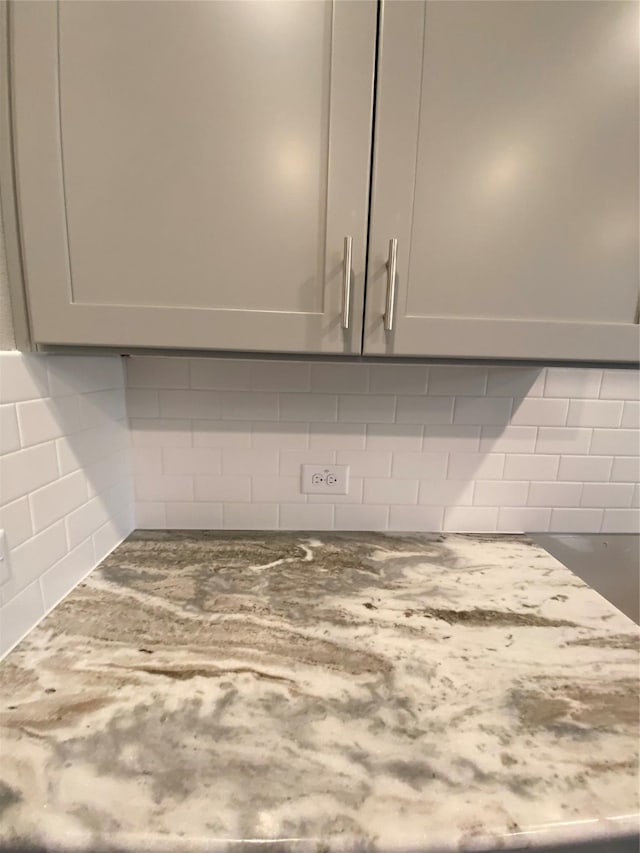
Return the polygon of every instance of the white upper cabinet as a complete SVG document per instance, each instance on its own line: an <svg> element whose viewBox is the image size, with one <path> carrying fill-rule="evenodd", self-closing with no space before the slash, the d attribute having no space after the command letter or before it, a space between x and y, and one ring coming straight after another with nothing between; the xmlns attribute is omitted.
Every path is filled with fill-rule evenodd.
<svg viewBox="0 0 640 853"><path fill-rule="evenodd" d="M15 154L24 261L33 335L37 343L345 353L361 351L375 44L376 7L374 2L258 2L227 0L212 2L64 2L14 3L11 8ZM350 282L345 280L345 237L351 237ZM343 304L347 287L351 304Z"/></svg>
<svg viewBox="0 0 640 853"><path fill-rule="evenodd" d="M638 359L639 111L638 4L634 2L483 2L396 2L383 3L377 89L371 222L364 347L368 354L561 359L629 360ZM389 281L389 241L397 240L395 280ZM385 329L383 315L389 302L392 309L391 330Z"/></svg>

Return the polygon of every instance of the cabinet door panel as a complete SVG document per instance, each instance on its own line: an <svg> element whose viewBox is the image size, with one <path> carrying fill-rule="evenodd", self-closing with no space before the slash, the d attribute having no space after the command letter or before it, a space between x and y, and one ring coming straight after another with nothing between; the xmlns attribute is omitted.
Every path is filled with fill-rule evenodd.
<svg viewBox="0 0 640 853"><path fill-rule="evenodd" d="M638 300L638 4L622 2L463 2L387 3L383 9L375 142L370 267L365 343L365 352L419 355L624 360L638 357L638 330L634 322ZM384 333L382 321L386 284L386 248L391 237L398 237L397 297L394 332Z"/></svg>
<svg viewBox="0 0 640 853"><path fill-rule="evenodd" d="M371 2L260 2L66 2L56 4L17 4L13 12L15 118L18 178L34 336L38 342L342 352L358 351L361 325L376 7ZM344 236L354 237L351 330L341 329ZM29 106L35 101L47 107L38 115Z"/></svg>

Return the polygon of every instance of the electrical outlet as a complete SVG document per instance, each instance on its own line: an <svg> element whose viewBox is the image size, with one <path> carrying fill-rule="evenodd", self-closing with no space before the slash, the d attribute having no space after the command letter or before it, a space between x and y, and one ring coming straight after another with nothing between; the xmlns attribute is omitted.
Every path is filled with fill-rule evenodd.
<svg viewBox="0 0 640 853"><path fill-rule="evenodd" d="M349 466L345 465L302 465L302 492L309 494L347 494L349 482Z"/></svg>
<svg viewBox="0 0 640 853"><path fill-rule="evenodd" d="M6 537L4 529L0 529L0 586L7 582L10 578L11 573L10 568L9 554Z"/></svg>

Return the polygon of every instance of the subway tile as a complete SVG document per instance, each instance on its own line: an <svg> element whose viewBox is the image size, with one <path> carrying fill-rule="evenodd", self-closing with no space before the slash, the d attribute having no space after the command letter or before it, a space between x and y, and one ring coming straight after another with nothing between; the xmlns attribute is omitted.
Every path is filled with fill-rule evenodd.
<svg viewBox="0 0 640 853"><path fill-rule="evenodd" d="M19 403L17 405L17 414L21 443L23 447L29 446L74 433L81 430L79 397L61 397L59 398L48 398Z"/></svg>
<svg viewBox="0 0 640 853"><path fill-rule="evenodd" d="M3 604L25 587L37 579L53 564L64 556L67 552L67 544L64 523L60 521L40 532L12 550L11 555L11 578L0 589L0 603Z"/></svg>
<svg viewBox="0 0 640 853"><path fill-rule="evenodd" d="M620 425L624 428L629 428L640 429L640 402L627 400L624 403L623 413Z"/></svg>
<svg viewBox="0 0 640 853"><path fill-rule="evenodd" d="M168 475L195 474L207 475L221 473L221 461L220 450L216 448L176 447L162 448L162 463L163 473Z"/></svg>
<svg viewBox="0 0 640 853"><path fill-rule="evenodd" d="M252 480L251 493L253 502L262 503L285 502L294 503L306 503L307 497L301 490L301 476L253 476Z"/></svg>
<svg viewBox="0 0 640 853"><path fill-rule="evenodd" d="M102 496L96 496L68 514L65 519L66 532L69 548L75 548L95 533L109 518L109 508Z"/></svg>
<svg viewBox="0 0 640 853"><path fill-rule="evenodd" d="M12 452L20 448L20 439L16 412L16 408L14 404L7 404L5 405L0 405L0 454Z"/></svg>
<svg viewBox="0 0 640 853"><path fill-rule="evenodd" d="M336 421L337 415L337 399L336 395L316 394L304 394L280 394L280 415L283 420L303 422L318 421Z"/></svg>
<svg viewBox="0 0 640 853"><path fill-rule="evenodd" d="M219 502L251 502L251 479L247 476L196 476L194 485L196 501Z"/></svg>
<svg viewBox="0 0 640 853"><path fill-rule="evenodd" d="M221 415L220 397L214 391L186 389L179 389L177 390L159 390L159 397L160 415L164 418L183 418L218 419Z"/></svg>
<svg viewBox="0 0 640 853"><path fill-rule="evenodd" d="M33 531L30 507L26 496L0 507L0 528L5 529L7 545L9 549L15 548L33 535Z"/></svg>
<svg viewBox="0 0 640 853"><path fill-rule="evenodd" d="M327 504L363 504L363 478L349 476L348 494L309 494L307 497L308 503Z"/></svg>
<svg viewBox="0 0 640 853"><path fill-rule="evenodd" d="M222 456L222 473L226 475L239 476L246 475L250 476L274 474L278 474L278 451L273 449L243 450L227 449Z"/></svg>
<svg viewBox="0 0 640 853"><path fill-rule="evenodd" d="M251 385L254 390L263 391L310 391L310 365L302 362L272 361L255 361L250 363L251 369Z"/></svg>
<svg viewBox="0 0 640 853"><path fill-rule="evenodd" d="M366 448L370 450L419 451L422 447L423 426L410 424L366 424Z"/></svg>
<svg viewBox="0 0 640 853"><path fill-rule="evenodd" d="M429 395L474 396L482 396L486 393L487 379L487 369L479 366L431 366L429 370L428 391Z"/></svg>
<svg viewBox="0 0 640 853"><path fill-rule="evenodd" d="M549 530L554 532L569 533L599 533L603 517L603 510L599 509L569 508L552 509L550 525Z"/></svg>
<svg viewBox="0 0 640 853"><path fill-rule="evenodd" d="M540 480L545 481L555 479L558 473L560 457L556 455L526 455L510 454L505 457L504 480L528 480L533 481Z"/></svg>
<svg viewBox="0 0 640 853"><path fill-rule="evenodd" d="M162 475L163 473L162 455L173 448L149 447L134 447L132 450L132 468L134 476L149 476ZM189 449L187 448L177 448L180 449Z"/></svg>
<svg viewBox="0 0 640 853"><path fill-rule="evenodd" d="M0 657L4 655L30 631L44 615L44 607L39 582L34 582L5 604L0 611Z"/></svg>
<svg viewBox="0 0 640 853"><path fill-rule="evenodd" d="M35 532L39 532L75 509L87 500L87 485L84 471L76 471L45 486L32 492L29 496L33 525Z"/></svg>
<svg viewBox="0 0 640 853"><path fill-rule="evenodd" d="M425 394L427 386L428 367L420 365L394 364L389 365L375 364L369 366L370 374L370 391L376 393L405 394Z"/></svg>
<svg viewBox="0 0 640 853"><path fill-rule="evenodd" d="M459 505L464 506L473 504L474 482L465 480L434 480L430 479L420 481L418 501L420 505L441 507Z"/></svg>
<svg viewBox="0 0 640 853"><path fill-rule="evenodd" d="M541 397L544 393L544 385L546 377L546 369L542 368L500 367L490 367L488 373L487 396L520 398L527 397Z"/></svg>
<svg viewBox="0 0 640 853"><path fill-rule="evenodd" d="M124 420L127 416L124 393L123 389L111 389L98 391L85 394L79 398L80 406L80 420L79 429L93 428L102 424L109 423L115 420Z"/></svg>
<svg viewBox="0 0 640 853"><path fill-rule="evenodd" d="M100 460L111 454L129 447L130 436L125 421L106 423L55 441L59 472L63 475Z"/></svg>
<svg viewBox="0 0 640 853"><path fill-rule="evenodd" d="M112 517L93 534L92 539L97 563L102 560L129 535L133 529L133 520L132 513L128 512L129 518L119 517Z"/></svg>
<svg viewBox="0 0 640 853"><path fill-rule="evenodd" d="M388 507L384 506L340 505L336 505L334 509L335 525L336 530L370 531L387 529L388 517Z"/></svg>
<svg viewBox="0 0 640 853"><path fill-rule="evenodd" d="M46 358L46 362L50 392L51 396L61 396L91 392L109 389L120 389L124 387L124 373L123 358L119 356L51 355Z"/></svg>
<svg viewBox="0 0 640 853"><path fill-rule="evenodd" d="M394 422L396 399L393 395L380 395L368 394L366 395L343 395L339 397L338 410L338 417L340 421L371 424L378 423Z"/></svg>
<svg viewBox="0 0 640 853"><path fill-rule="evenodd" d="M509 507L526 506L530 483L522 481L495 481L476 481L473 500L474 506L505 506Z"/></svg>
<svg viewBox="0 0 640 853"><path fill-rule="evenodd" d="M611 370L605 369L599 395L601 399L628 400L640 400L640 371L633 369Z"/></svg>
<svg viewBox="0 0 640 853"><path fill-rule="evenodd" d="M614 458L611 476L611 481L616 482L629 482L636 483L640 482L640 457L620 457Z"/></svg>
<svg viewBox="0 0 640 853"><path fill-rule="evenodd" d="M286 530L333 530L333 505L325 505L293 504L283 503L280 505L279 520L279 528Z"/></svg>
<svg viewBox="0 0 640 853"><path fill-rule="evenodd" d="M126 388L125 396L127 415L131 418L154 418L160 416L158 390L154 389L138 388Z"/></svg>
<svg viewBox="0 0 640 853"><path fill-rule="evenodd" d="M574 400L570 401L567 423L570 426L599 427L618 427L621 423L623 408L623 403L619 401L595 400Z"/></svg>
<svg viewBox="0 0 640 853"><path fill-rule="evenodd" d="M597 455L631 456L636 455L640 455L640 432L636 430L620 429L594 429L591 445L591 453Z"/></svg>
<svg viewBox="0 0 640 853"><path fill-rule="evenodd" d="M557 480L582 482L595 481L609 481L613 462L613 458L609 456L600 457L596 456L562 456L560 462Z"/></svg>
<svg viewBox="0 0 640 853"><path fill-rule="evenodd" d="M164 475L148 476L138 476L135 481L134 486L136 501L192 501L194 497L194 478L190 476Z"/></svg>
<svg viewBox="0 0 640 853"><path fill-rule="evenodd" d="M442 507L421 506L391 505L389 511L388 530L395 531L436 532L442 529L444 511Z"/></svg>
<svg viewBox="0 0 640 853"><path fill-rule="evenodd" d="M551 367L546 370L545 397L577 398L585 398L590 399L597 398L602 380L602 370L586 368L573 368Z"/></svg>
<svg viewBox="0 0 640 853"><path fill-rule="evenodd" d="M209 502L180 503L166 502L165 507L167 529L220 529L222 525L222 504Z"/></svg>
<svg viewBox="0 0 640 853"><path fill-rule="evenodd" d="M551 508L518 507L499 507L497 531L513 533L531 533L544 532L549 529L551 516Z"/></svg>
<svg viewBox="0 0 640 853"><path fill-rule="evenodd" d="M193 443L195 447L248 448L252 445L252 424L246 421L221 421L201 420L195 419L193 423ZM262 430L262 423L266 426L269 422L259 422Z"/></svg>
<svg viewBox="0 0 640 853"><path fill-rule="evenodd" d="M181 446L191 446L192 442L191 421L184 419L145 419L131 418L131 439L133 447L158 447Z"/></svg>
<svg viewBox="0 0 640 853"><path fill-rule="evenodd" d="M456 453L450 454L446 478L452 480L498 479L502 477L505 464L505 454L471 453Z"/></svg>
<svg viewBox="0 0 640 853"><path fill-rule="evenodd" d="M356 477L388 477L391 472L391 463L392 455L390 451L346 451L338 450L336 458L337 464L350 466L350 474Z"/></svg>
<svg viewBox="0 0 640 853"><path fill-rule="evenodd" d="M416 504L418 492L418 481L414 479L398 479L378 478L374 477L364 479L364 504Z"/></svg>
<svg viewBox="0 0 640 853"><path fill-rule="evenodd" d="M509 423L513 401L509 398L491 397L473 397L456 397L455 404L453 422L458 424L481 425L505 425Z"/></svg>
<svg viewBox="0 0 640 853"><path fill-rule="evenodd" d="M459 452L478 452L480 444L481 427L469 425L425 425L424 430L423 450L428 451Z"/></svg>
<svg viewBox="0 0 640 853"><path fill-rule="evenodd" d="M238 391L249 391L252 387L252 368L253 362L246 360L235 360L228 358L217 359L213 358L190 359L190 384L192 388Z"/></svg>
<svg viewBox="0 0 640 853"><path fill-rule="evenodd" d="M137 501L135 504L135 525L137 529L167 529L165 505L163 502L155 501L143 502Z"/></svg>
<svg viewBox="0 0 640 853"><path fill-rule="evenodd" d="M304 450L280 451L280 456L279 471L280 475L300 476L301 472L301 466L305 464L317 464L322 465L335 463L335 451L323 449L314 449L312 450Z"/></svg>
<svg viewBox="0 0 640 853"><path fill-rule="evenodd" d="M591 442L591 430L587 429L568 427L539 427L535 451L544 454L588 454Z"/></svg>
<svg viewBox="0 0 640 853"><path fill-rule="evenodd" d="M93 568L96 562L93 544L91 539L86 539L62 558L43 574L40 580L45 610L50 610L64 598Z"/></svg>
<svg viewBox="0 0 640 853"><path fill-rule="evenodd" d="M427 479L442 480L446 478L447 462L447 454L426 452L419 453L405 452L398 452L393 454L392 469L392 477L412 479Z"/></svg>
<svg viewBox="0 0 640 853"><path fill-rule="evenodd" d="M301 449L307 449L309 442L309 427L306 423L294 422L280 422L258 421L252 424L251 442L254 449L284 449L288 450ZM329 424L327 428L331 428L334 424Z"/></svg>
<svg viewBox="0 0 640 853"><path fill-rule="evenodd" d="M278 528L278 504L247 504L225 503L223 507L223 528L228 529L242 530L259 529L270 530Z"/></svg>
<svg viewBox="0 0 640 853"><path fill-rule="evenodd" d="M313 392L334 393L362 393L368 391L369 377L369 366L362 364L319 363L311 365L311 388Z"/></svg>
<svg viewBox="0 0 640 853"><path fill-rule="evenodd" d="M86 466L83 471L86 477L89 497L100 494L128 476L131 470L130 455L128 451L112 454L104 459Z"/></svg>
<svg viewBox="0 0 640 853"><path fill-rule="evenodd" d="M422 395L423 396L402 396L397 398L396 422L400 423L421 424L451 424L453 417L454 397L442 397Z"/></svg>
<svg viewBox="0 0 640 853"><path fill-rule="evenodd" d="M55 444L51 442L3 455L0 459L0 504L6 504L43 486L56 479L58 475L58 470Z"/></svg>
<svg viewBox="0 0 640 853"><path fill-rule="evenodd" d="M49 387L45 356L35 355L27 355L16 352L0 352L0 403L12 403L21 401L37 399L49 396Z"/></svg>
<svg viewBox="0 0 640 853"><path fill-rule="evenodd" d="M471 507L458 506L445 508L443 530L451 532L477 532L482 533L495 531L497 527L498 513L498 507Z"/></svg>
<svg viewBox="0 0 640 853"><path fill-rule="evenodd" d="M537 428L530 426L510 426L483 426L481 430L480 451L498 453L526 453L534 451L537 437Z"/></svg>
<svg viewBox="0 0 640 853"><path fill-rule="evenodd" d="M542 426L562 426L566 423L569 401L565 399L530 398L519 401L515 401L513 413L510 422L515 425Z"/></svg>
<svg viewBox="0 0 640 853"><path fill-rule="evenodd" d="M153 356L149 357L132 356L125 359L126 383L128 387L157 388L189 388L189 362L187 358Z"/></svg>
<svg viewBox="0 0 640 853"><path fill-rule="evenodd" d="M640 512L634 508L632 509L605 509L601 529L601 533L621 533L636 534L640 533Z"/></svg>
<svg viewBox="0 0 640 853"><path fill-rule="evenodd" d="M566 483L553 481L551 482L532 482L530 486L528 502L530 506L539 507L579 507L582 489L582 483Z"/></svg>
<svg viewBox="0 0 640 853"><path fill-rule="evenodd" d="M339 422L337 423L313 423L309 425L309 449L346 450L364 450L366 442L366 424L355 424ZM288 444L292 449L295 445Z"/></svg>
<svg viewBox="0 0 640 853"><path fill-rule="evenodd" d="M278 420L278 394L269 392L225 391L220 393L223 419L235 421L242 420ZM283 415L283 419L293 420L295 418L288 418Z"/></svg>
<svg viewBox="0 0 640 853"><path fill-rule="evenodd" d="M623 483L584 483L580 505L584 507L605 508L629 508L632 502L634 491L634 485Z"/></svg>

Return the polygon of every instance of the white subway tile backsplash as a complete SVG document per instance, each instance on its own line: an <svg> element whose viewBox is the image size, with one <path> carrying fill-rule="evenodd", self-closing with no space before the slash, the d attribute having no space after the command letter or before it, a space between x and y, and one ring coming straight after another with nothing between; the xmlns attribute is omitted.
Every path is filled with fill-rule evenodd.
<svg viewBox="0 0 640 853"><path fill-rule="evenodd" d="M590 429L563 427L539 427L536 445L536 452L544 454L588 454L590 446L592 433Z"/></svg>
<svg viewBox="0 0 640 853"><path fill-rule="evenodd" d="M331 363L323 364L319 363L311 365L311 389L314 393L363 393L368 390L369 378L369 369L368 365Z"/></svg>
<svg viewBox="0 0 640 853"><path fill-rule="evenodd" d="M601 533L640 533L640 510L633 508L629 509L605 509L601 529Z"/></svg>
<svg viewBox="0 0 640 853"><path fill-rule="evenodd" d="M567 422L568 426L597 427L618 427L621 423L623 408L623 401L593 400L571 400L569 407Z"/></svg>
<svg viewBox="0 0 640 853"><path fill-rule="evenodd" d="M443 530L454 532L493 532L497 529L498 507L474 507L455 506L445 508Z"/></svg>
<svg viewBox="0 0 640 853"><path fill-rule="evenodd" d="M507 453L524 453L533 452L535 448L537 433L536 427L526 426L512 426L500 427L482 426L481 431L481 438L479 448L480 452Z"/></svg>
<svg viewBox="0 0 640 853"><path fill-rule="evenodd" d="M256 390L261 391L310 391L310 365L302 362L260 361L250 362L251 378L251 387Z"/></svg>
<svg viewBox="0 0 640 853"><path fill-rule="evenodd" d="M457 397L455 403L453 422L457 424L480 425L507 425L510 419L513 402L510 398L470 397Z"/></svg>
<svg viewBox="0 0 640 853"><path fill-rule="evenodd" d="M162 448L162 470L164 474L175 475L188 474L197 475L221 474L221 455L220 450L215 448L177 447Z"/></svg>
<svg viewBox="0 0 640 853"><path fill-rule="evenodd" d="M42 357L26 355L15 352L1 352L0 357L0 403L14 403L20 401L37 399L50 396L50 392L46 362Z"/></svg>
<svg viewBox="0 0 640 853"><path fill-rule="evenodd" d="M204 502L167 502L164 506L166 517L166 526L171 529L218 529L222 527L222 503Z"/></svg>
<svg viewBox="0 0 640 853"><path fill-rule="evenodd" d="M549 367L547 371L544 395L548 397L577 398L597 398L599 393L602 380L602 370L585 368L575 368Z"/></svg>
<svg viewBox="0 0 640 853"><path fill-rule="evenodd" d="M423 424L437 424L448 425L452 423L454 406L454 397L420 396L401 396L397 398L397 406L396 419L398 423Z"/></svg>
<svg viewBox="0 0 640 853"><path fill-rule="evenodd" d="M167 501L194 501L194 479L190 476L166 475L137 475L135 482L135 496L137 500L144 501L162 500Z"/></svg>
<svg viewBox="0 0 640 853"><path fill-rule="evenodd" d="M619 429L594 429L591 447L591 453L604 455L627 456L640 455L640 434L637 430Z"/></svg>
<svg viewBox="0 0 640 853"><path fill-rule="evenodd" d="M526 506L528 499L529 483L524 481L476 481L475 485L473 502L475 506L502 506L511 507Z"/></svg>
<svg viewBox="0 0 640 853"><path fill-rule="evenodd" d="M259 449L243 450L229 449L222 455L222 471L223 475L243 476L278 474L278 451L273 449Z"/></svg>
<svg viewBox="0 0 640 853"><path fill-rule="evenodd" d="M278 529L278 504L228 503L224 503L223 508L223 528L228 529L244 530L257 529Z"/></svg>
<svg viewBox="0 0 640 853"><path fill-rule="evenodd" d="M246 420L250 421L257 420L278 420L278 394L270 392L225 391L220 393L222 408L222 419L231 421ZM283 415L284 419L295 420L295 418L290 418Z"/></svg>
<svg viewBox="0 0 640 853"><path fill-rule="evenodd" d="M310 449L364 450L366 443L366 424L338 423L310 423L308 440ZM292 448L297 445L288 442L281 446Z"/></svg>
<svg viewBox="0 0 640 853"><path fill-rule="evenodd" d="M423 435L423 426L414 424L366 424L366 449L373 451L387 450L404 451L418 451L422 449ZM344 429L348 425L341 424Z"/></svg>
<svg viewBox="0 0 640 853"><path fill-rule="evenodd" d="M338 420L345 422L365 423L369 424L393 422L395 418L396 397L389 395L380 395L368 394L366 395L343 395L339 396L338 413Z"/></svg>
<svg viewBox="0 0 640 853"><path fill-rule="evenodd" d="M54 522L66 516L87 501L88 497L86 477L83 471L76 471L32 492L29 496L34 531L38 532L44 529Z"/></svg>
<svg viewBox="0 0 640 853"><path fill-rule="evenodd" d="M350 466L350 472L352 476L359 477L389 477L391 472L391 466L392 454L388 451L360 451L338 450L336 457L337 464Z"/></svg>
<svg viewBox="0 0 640 853"><path fill-rule="evenodd" d="M251 502L251 478L247 476L243 477L235 475L233 476L198 476L194 478L195 501L218 502Z"/></svg>
<svg viewBox="0 0 640 853"><path fill-rule="evenodd" d="M556 455L542 455L510 454L505 457L505 462L503 475L505 480L515 480L544 481L555 479L557 475L560 462L560 457Z"/></svg>
<svg viewBox="0 0 640 853"><path fill-rule="evenodd" d="M425 394L427 386L428 367L420 365L394 364L390 365L370 365L370 391L375 393L404 394Z"/></svg>
<svg viewBox="0 0 640 853"><path fill-rule="evenodd" d="M364 504L400 504L409 505L416 504L418 492L418 481L414 479L394 479L373 477L364 479Z"/></svg>
<svg viewBox="0 0 640 853"><path fill-rule="evenodd" d="M580 501L582 489L582 483L564 483L555 481L553 482L532 482L530 485L528 501L530 506L539 507L575 507L580 506Z"/></svg>
<svg viewBox="0 0 640 853"><path fill-rule="evenodd" d="M464 506L473 504L474 481L440 480L429 479L420 481L418 503L427 506L438 506L442 507L456 505Z"/></svg>
<svg viewBox="0 0 640 853"><path fill-rule="evenodd" d="M252 478L252 490L251 494L253 502L262 503L285 502L292 503L296 502L305 503L307 498L306 494L301 493L301 476L254 476Z"/></svg>
<svg viewBox="0 0 640 853"><path fill-rule="evenodd" d="M590 532L599 532L601 527L604 511L600 509L590 509L561 508L552 510L550 525L549 530L553 532L573 533Z"/></svg>
<svg viewBox="0 0 640 853"><path fill-rule="evenodd" d="M490 367L488 372L487 395L494 397L511 397L515 399L526 397L533 398L543 396L546 376L546 368Z"/></svg>
<svg viewBox="0 0 640 853"><path fill-rule="evenodd" d="M17 403L17 414L21 444L24 447L40 443L76 432L83 427L80 417L80 396L48 398Z"/></svg>
<svg viewBox="0 0 640 853"><path fill-rule="evenodd" d="M35 535L12 550L10 555L11 563L11 577L0 589L0 604L4 605L17 593L35 580L41 577L46 570L64 556L68 550L65 532L64 522L60 521Z"/></svg>
<svg viewBox="0 0 640 853"><path fill-rule="evenodd" d="M153 476L163 474L163 455L175 448L147 447L132 447L132 463L134 475Z"/></svg>
<svg viewBox="0 0 640 853"><path fill-rule="evenodd" d="M146 501L137 501L135 507L136 527L140 529L164 529L170 527L167 523L165 503L158 501L144 502Z"/></svg>
<svg viewBox="0 0 640 853"><path fill-rule="evenodd" d="M28 539L34 534L28 497L24 496L17 500L0 507L0 527L6 531L7 544L9 549L13 549Z"/></svg>
<svg viewBox="0 0 640 853"><path fill-rule="evenodd" d="M95 554L92 540L88 538L72 549L41 576L40 581L45 610L52 608L89 573L95 563Z"/></svg>
<svg viewBox="0 0 640 853"><path fill-rule="evenodd" d="M280 421L276 422L262 421L252 423L251 445L255 450L274 449L306 449L310 443L310 431L312 427L316 427L321 431L326 430L330 431L334 424L309 425L305 423Z"/></svg>
<svg viewBox="0 0 640 853"><path fill-rule="evenodd" d="M597 481L609 482L613 463L613 456L563 456L560 460L560 464L557 477L559 480L580 482Z"/></svg>
<svg viewBox="0 0 640 853"><path fill-rule="evenodd" d="M48 375L49 391L51 396L62 396L92 392L109 389L117 389L122 390L124 383L124 376L123 359L110 356L71 356L56 356L46 360L46 367Z"/></svg>
<svg viewBox="0 0 640 853"><path fill-rule="evenodd" d="M500 507L498 514L497 532L530 533L543 532L549 529L551 514L551 508L513 507Z"/></svg>
<svg viewBox="0 0 640 853"><path fill-rule="evenodd" d="M280 530L333 530L333 515L334 509L332 505L318 505L281 503L280 507L279 520Z"/></svg>
<svg viewBox="0 0 640 853"><path fill-rule="evenodd" d="M335 463L335 451L323 449L313 449L311 450L302 450L280 451L279 458L279 471L280 475L289 476L300 476L302 465L309 464L317 464L322 465Z"/></svg>
<svg viewBox="0 0 640 853"><path fill-rule="evenodd" d="M567 415L570 401L561 399L531 398L533 399L524 399L515 402L514 409L510 422L515 425L532 426L563 426L567 421Z"/></svg>
<svg viewBox="0 0 640 853"><path fill-rule="evenodd" d="M0 504L8 503L22 496L55 480L58 475L58 468L55 443L51 442L5 454L0 457Z"/></svg>
<svg viewBox="0 0 640 853"><path fill-rule="evenodd" d="M640 482L640 457L616 457L613 461L611 476L611 481L616 482L627 482L636 483Z"/></svg>
<svg viewBox="0 0 640 853"><path fill-rule="evenodd" d="M456 453L450 453L446 479L457 480L490 479L502 479L506 459L504 454L482 453Z"/></svg>
<svg viewBox="0 0 640 853"><path fill-rule="evenodd" d="M128 387L158 388L189 388L189 360L185 358L151 356L153 357L130 357L125 359L126 378Z"/></svg>
<svg viewBox="0 0 640 853"><path fill-rule="evenodd" d="M429 395L478 396L485 394L487 383L487 369L483 367L471 366L433 366L429 368L428 391Z"/></svg>
<svg viewBox="0 0 640 853"><path fill-rule="evenodd" d="M337 399L335 395L303 393L295 394L280 394L280 416L283 420L307 423L311 421L337 421Z"/></svg>
<svg viewBox="0 0 640 853"><path fill-rule="evenodd" d="M123 420L127 417L125 399L121 389L107 389L84 394L79 397L80 409L80 429L86 429L98 427L108 422Z"/></svg>
<svg viewBox="0 0 640 853"><path fill-rule="evenodd" d="M261 426L245 421L215 421L194 419L192 428L193 442L194 447L247 448L252 446L253 436L259 432L263 433L269 425L269 421L257 422Z"/></svg>
<svg viewBox="0 0 640 853"><path fill-rule="evenodd" d="M336 530L387 530L389 510L387 506L362 505L336 505L334 511L334 525Z"/></svg>
<svg viewBox="0 0 640 853"><path fill-rule="evenodd" d="M160 415L159 402L159 393L157 389L143 388L128 388L126 391L126 405L127 415L132 418L158 418Z"/></svg>
<svg viewBox="0 0 640 853"><path fill-rule="evenodd" d="M640 429L640 401L630 401L626 400L624 404L622 419L620 424L623 428Z"/></svg>
<svg viewBox="0 0 640 853"><path fill-rule="evenodd" d="M480 446L481 427L465 425L425 425L424 430L424 437L422 449L426 451L458 452L462 453L478 451Z"/></svg>
<svg viewBox="0 0 640 853"><path fill-rule="evenodd" d="M211 358L190 359L188 368L190 378L188 383L192 388L201 389L229 390L234 391L250 390L252 386L252 365L251 361ZM184 387L168 385L164 387Z"/></svg>
<svg viewBox="0 0 640 853"><path fill-rule="evenodd" d="M41 593L40 584L36 581L23 590L2 607L0 613L0 654L6 654L29 630L35 626L44 615L45 611Z"/></svg>
<svg viewBox="0 0 640 853"><path fill-rule="evenodd" d="M220 396L214 391L186 389L176 390L159 390L159 398L160 416L164 418L184 418L217 419L221 417L221 403Z"/></svg>
<svg viewBox="0 0 640 853"><path fill-rule="evenodd" d="M0 445L4 454L20 449L20 439L15 405L10 404L0 405Z"/></svg>
<svg viewBox="0 0 640 853"><path fill-rule="evenodd" d="M75 548L92 535L98 529L108 521L111 508L103 496L96 496L69 514L65 519L65 524L68 543L70 548Z"/></svg>
<svg viewBox="0 0 640 853"><path fill-rule="evenodd" d="M388 529L392 531L416 531L435 532L442 531L444 511L443 507L420 506L390 505L389 512Z"/></svg>
<svg viewBox="0 0 640 853"><path fill-rule="evenodd" d="M191 446L193 442L190 420L184 419L146 419L132 418L130 422L132 446L145 447Z"/></svg>
<svg viewBox="0 0 640 853"><path fill-rule="evenodd" d="M441 480L446 478L447 466L447 455L443 453L424 452L420 453L404 452L393 453L392 469L391 474L395 477L410 479L430 479Z"/></svg>
<svg viewBox="0 0 640 853"><path fill-rule="evenodd" d="M584 507L603 508L630 508L634 493L634 485L622 483L584 483L580 505Z"/></svg>
<svg viewBox="0 0 640 853"><path fill-rule="evenodd" d="M640 371L631 369L625 370L614 370L606 369L604 373L599 395L601 399L628 400L640 400Z"/></svg>

